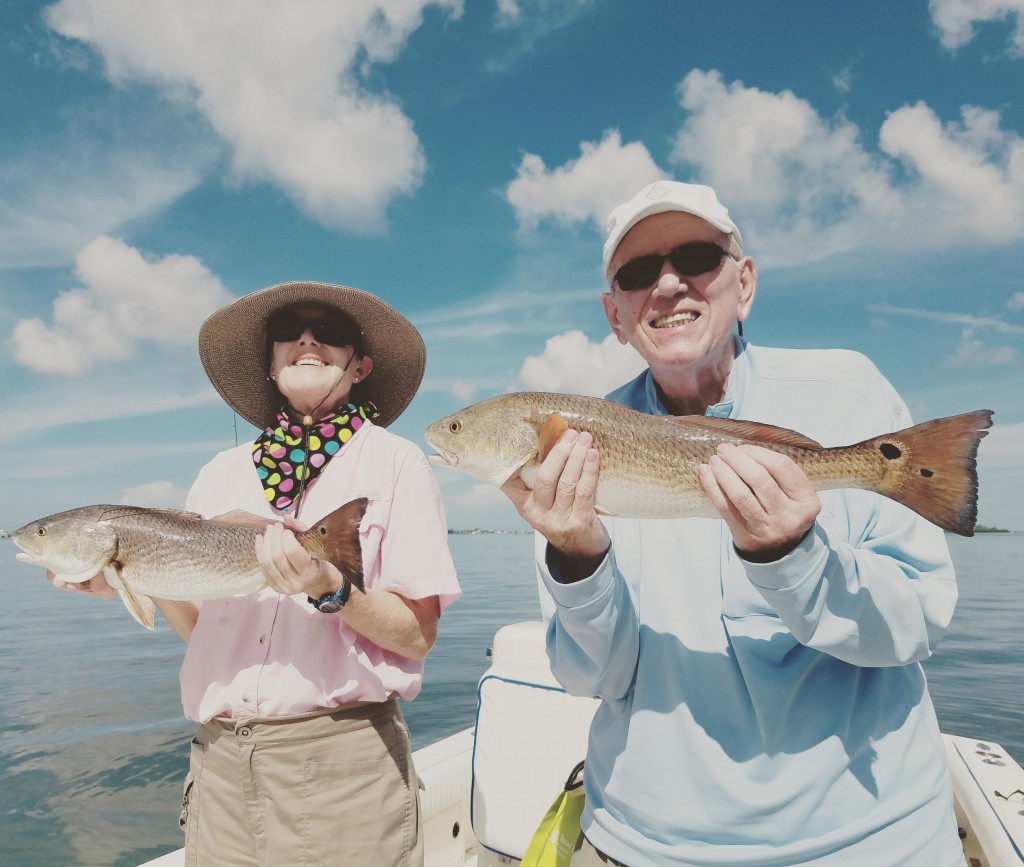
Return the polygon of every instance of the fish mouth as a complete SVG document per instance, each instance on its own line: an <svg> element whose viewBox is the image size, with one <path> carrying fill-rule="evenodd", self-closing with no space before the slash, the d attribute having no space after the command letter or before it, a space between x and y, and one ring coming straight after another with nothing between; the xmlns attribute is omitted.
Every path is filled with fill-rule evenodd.
<svg viewBox="0 0 1024 867"><path fill-rule="evenodd" d="M459 460L458 456L454 453L435 446L438 453L434 454L428 455L428 462L433 465L453 468L458 466Z"/></svg>
<svg viewBox="0 0 1024 867"><path fill-rule="evenodd" d="M656 329L679 327L686 325L697 320L701 315L693 311L685 311L671 314L657 318L651 321L652 327Z"/></svg>

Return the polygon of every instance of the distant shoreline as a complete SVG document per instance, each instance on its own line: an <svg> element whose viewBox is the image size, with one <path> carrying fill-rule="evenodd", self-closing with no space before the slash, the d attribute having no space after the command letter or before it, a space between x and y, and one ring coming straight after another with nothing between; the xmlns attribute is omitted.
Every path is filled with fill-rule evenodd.
<svg viewBox="0 0 1024 867"><path fill-rule="evenodd" d="M448 531L448 535L528 535L532 534L533 530L518 530L486 529L477 528L469 529L450 529Z"/></svg>

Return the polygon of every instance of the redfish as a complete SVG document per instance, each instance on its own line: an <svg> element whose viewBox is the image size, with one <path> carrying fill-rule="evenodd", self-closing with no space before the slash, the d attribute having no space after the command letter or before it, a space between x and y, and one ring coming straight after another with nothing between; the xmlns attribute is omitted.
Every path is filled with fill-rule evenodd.
<svg viewBox="0 0 1024 867"><path fill-rule="evenodd" d="M17 556L18 561L45 567L67 583L82 583L100 572L119 593L127 609L138 622L152 630L154 621L154 599L194 601L255 592L265 586L264 576L255 554L254 540L273 520L238 511L209 520L190 512L115 505L95 505L67 511L34 521L9 534L21 551ZM366 497L345 504L306 531L295 534L298 541L314 557L332 562L360 590L364 589L359 525L367 506Z"/></svg>
<svg viewBox="0 0 1024 867"><path fill-rule="evenodd" d="M517 472L532 489L539 464L567 428L591 433L601 458L596 504L602 513L629 518L719 517L699 482L698 469L722 443L755 444L790 456L802 469L817 490L856 488L873 491L905 505L944 530L971 537L977 518L978 486L976 464L978 445L992 423L992 411L982 410L928 422L847 446L828 449L795 431L754 422L697 416L653 416L595 397L538 392L505 394L482 401L430 424L424 436L437 453L430 461L500 485Z"/></svg>

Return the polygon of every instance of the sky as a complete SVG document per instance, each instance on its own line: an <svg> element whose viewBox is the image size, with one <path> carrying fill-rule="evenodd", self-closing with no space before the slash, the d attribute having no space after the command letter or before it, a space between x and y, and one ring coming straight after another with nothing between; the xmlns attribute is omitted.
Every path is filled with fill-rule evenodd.
<svg viewBox="0 0 1024 867"><path fill-rule="evenodd" d="M0 526L8 529L57 511L105 501L180 508L198 469L216 453L255 434L217 398L198 361L195 336L205 316L234 297L287 280L317 280L359 287L386 299L414 322L425 339L429 359L420 393L391 429L429 451L422 432L430 421L505 390L547 390L602 395L641 370L639 356L612 339L601 308L603 224L610 209L646 183L665 178L713 185L740 228L759 271L758 298L744 331L754 344L861 350L890 378L918 421L983 408L995 410L995 427L980 446L980 523L1024 531L1024 0L861 0L855 3L664 0L147 0L0 1L0 395L6 419ZM498 490L441 467L436 470L452 528L527 528Z"/></svg>

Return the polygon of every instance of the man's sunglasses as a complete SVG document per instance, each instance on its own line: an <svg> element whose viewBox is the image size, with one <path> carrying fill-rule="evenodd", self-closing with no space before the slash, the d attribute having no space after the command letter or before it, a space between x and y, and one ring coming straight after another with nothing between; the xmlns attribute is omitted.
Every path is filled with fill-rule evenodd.
<svg viewBox="0 0 1024 867"><path fill-rule="evenodd" d="M267 337L272 342L289 342L297 340L308 327L317 343L334 347L359 346L361 336L357 327L349 321L336 317L329 316L318 319L307 319L291 314L286 314L271 319L267 327Z"/></svg>
<svg viewBox="0 0 1024 867"><path fill-rule="evenodd" d="M697 241L681 245L664 254L652 254L639 257L628 262L615 273L612 284L617 283L620 289L627 292L651 287L657 280L666 261L670 262L672 266L679 275L685 277L694 277L715 270L728 253L725 249L712 242Z"/></svg>

